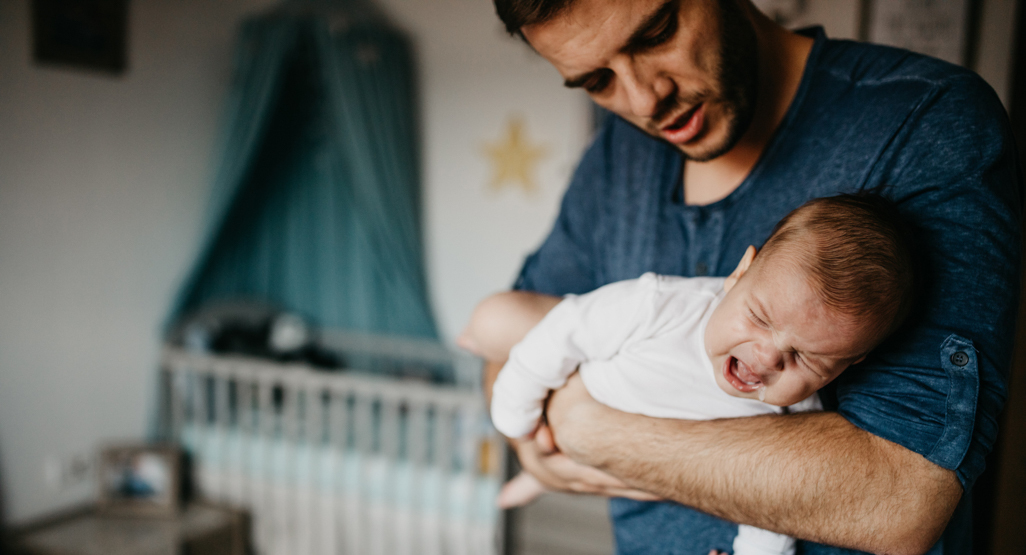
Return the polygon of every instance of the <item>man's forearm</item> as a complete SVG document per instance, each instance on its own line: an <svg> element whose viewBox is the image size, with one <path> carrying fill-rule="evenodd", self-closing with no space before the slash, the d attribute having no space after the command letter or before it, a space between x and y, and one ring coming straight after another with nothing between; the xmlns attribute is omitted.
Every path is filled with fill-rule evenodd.
<svg viewBox="0 0 1026 555"><path fill-rule="evenodd" d="M619 412L591 401L558 406L563 390L554 397L549 416L559 447L574 460L610 473L630 485L723 518L823 543L881 553L922 553L939 538L961 495L961 487L953 472L941 468L902 447L862 431L835 413L821 413L694 422L652 418Z"/></svg>

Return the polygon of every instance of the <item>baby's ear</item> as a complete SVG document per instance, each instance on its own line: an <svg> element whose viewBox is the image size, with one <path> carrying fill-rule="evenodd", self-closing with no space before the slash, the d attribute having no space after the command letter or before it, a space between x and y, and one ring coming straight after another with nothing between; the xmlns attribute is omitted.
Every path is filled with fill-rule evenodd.
<svg viewBox="0 0 1026 555"><path fill-rule="evenodd" d="M724 290L729 292L750 266L756 255L757 251L755 247L750 245L746 250L738 265L735 269L726 279L724 283Z"/></svg>

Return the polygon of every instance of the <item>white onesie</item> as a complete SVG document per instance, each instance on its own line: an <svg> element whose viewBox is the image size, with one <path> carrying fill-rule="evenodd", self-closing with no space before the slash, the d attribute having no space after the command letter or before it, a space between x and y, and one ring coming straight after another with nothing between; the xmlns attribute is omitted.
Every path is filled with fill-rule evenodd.
<svg viewBox="0 0 1026 555"><path fill-rule="evenodd" d="M533 432L541 416L543 402L549 390L561 387L578 368L587 391L599 402L622 411L656 417L701 420L781 413L784 409L758 401L730 396L717 385L712 364L704 347L704 333L710 316L723 297L723 278L682 278L648 273L637 279L612 283L582 296L568 295L510 351L510 357L494 384L491 411L494 426L507 437L521 437ZM794 554L794 538L741 524L733 546L735 555ZM789 408L793 411L822 410L817 395Z"/></svg>

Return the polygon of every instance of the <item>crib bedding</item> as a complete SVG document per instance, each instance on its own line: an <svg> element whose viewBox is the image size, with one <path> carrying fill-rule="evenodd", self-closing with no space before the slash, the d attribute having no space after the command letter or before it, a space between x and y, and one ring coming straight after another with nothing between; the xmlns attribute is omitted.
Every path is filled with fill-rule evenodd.
<svg viewBox="0 0 1026 555"><path fill-rule="evenodd" d="M257 553L271 555L499 554L502 514L494 505L503 475L502 443L490 425L479 392L347 375L327 375L293 367L286 372L267 366L273 363L171 352L165 355L165 412L170 434L193 456L197 485L204 496L248 509L252 513Z"/></svg>

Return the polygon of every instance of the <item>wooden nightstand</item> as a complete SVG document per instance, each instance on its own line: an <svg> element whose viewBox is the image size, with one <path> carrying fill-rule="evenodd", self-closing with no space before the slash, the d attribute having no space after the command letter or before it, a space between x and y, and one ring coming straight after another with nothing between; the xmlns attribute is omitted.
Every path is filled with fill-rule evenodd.
<svg viewBox="0 0 1026 555"><path fill-rule="evenodd" d="M205 504L191 504L176 517L163 519L114 517L99 514L94 510L88 510L35 527L20 534L15 553L27 555L246 555L248 548L249 526L245 513Z"/></svg>

